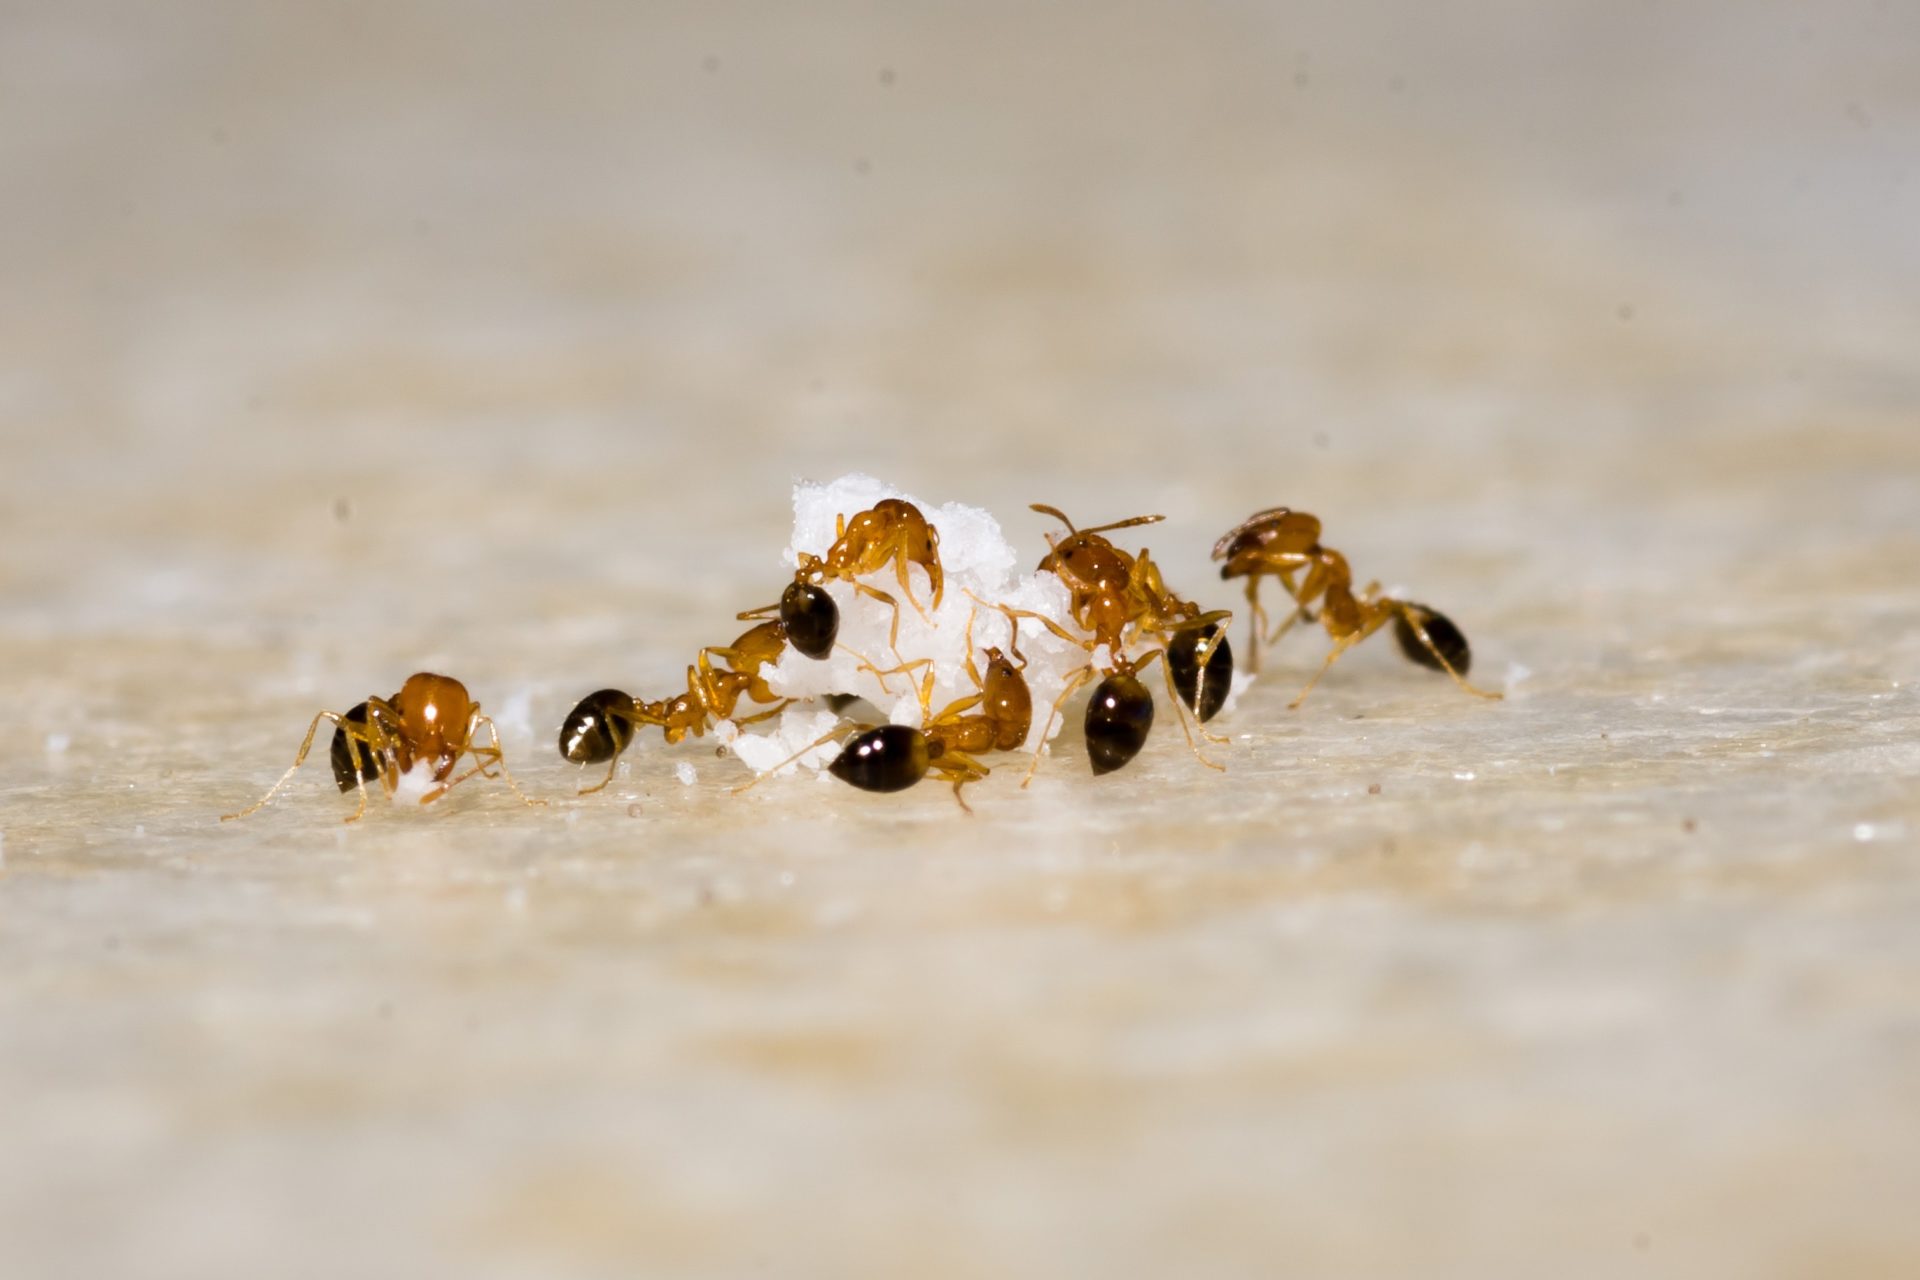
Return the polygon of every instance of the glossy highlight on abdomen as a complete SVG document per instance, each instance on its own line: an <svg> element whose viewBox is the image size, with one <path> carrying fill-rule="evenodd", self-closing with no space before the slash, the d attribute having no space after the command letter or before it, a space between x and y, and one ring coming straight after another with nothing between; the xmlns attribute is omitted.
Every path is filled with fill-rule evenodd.
<svg viewBox="0 0 1920 1280"><path fill-rule="evenodd" d="M1114 771L1131 761L1143 747L1154 720L1154 708L1150 693L1135 676L1123 672L1109 676L1096 688L1088 704L1085 720L1085 733L1092 772L1099 775Z"/></svg>

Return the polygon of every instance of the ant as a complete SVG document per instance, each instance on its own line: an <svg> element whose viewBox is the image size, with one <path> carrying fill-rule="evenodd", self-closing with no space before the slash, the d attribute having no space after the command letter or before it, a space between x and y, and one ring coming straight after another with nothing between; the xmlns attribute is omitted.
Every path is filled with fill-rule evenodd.
<svg viewBox="0 0 1920 1280"><path fill-rule="evenodd" d="M1497 701L1503 694L1477 688L1464 679L1471 667L1471 651L1465 636L1451 620L1431 607L1383 595L1377 580L1354 592L1352 572L1343 554L1319 544L1321 521L1310 514L1279 507L1256 512L1221 538L1212 550L1213 559L1222 561L1221 578L1247 577L1254 662L1267 616L1256 598L1261 576L1276 576L1296 605L1287 619L1263 638L1270 644L1301 620L1322 622L1335 645L1323 665L1289 707L1296 710L1322 677L1343 654L1391 621L1402 653L1411 661L1448 674L1463 691ZM1318 601L1317 618L1311 608Z"/></svg>
<svg viewBox="0 0 1920 1280"><path fill-rule="evenodd" d="M505 765L496 726L470 697L464 685L453 678L422 672L410 676L392 698L370 697L343 714L324 710L315 715L292 765L258 802L236 813L222 815L222 821L245 817L267 804L307 758L320 723L328 719L336 725L328 753L338 790L360 789L359 807L346 823L362 818L367 808L367 781L378 781L387 795L394 795L401 777L419 762L430 762L435 787L420 797L421 805L433 802L464 780L477 774L491 779L494 765L518 798L529 807L546 803L523 795ZM461 756L471 756L476 766L455 778L451 776ZM483 725L489 735L489 745L480 747L474 739Z"/></svg>
<svg viewBox="0 0 1920 1280"><path fill-rule="evenodd" d="M584 765L607 762L609 772L598 784L579 790L580 796L597 792L610 784L619 756L629 746L637 730L649 725L660 726L668 744L676 744L690 735L703 736L710 722L732 718L742 696L757 704L777 704L738 723L756 723L780 712L792 701L774 693L765 680L765 668L777 662L789 639L784 623L773 619L749 629L728 646L702 648L694 665L687 667L687 692L668 699L643 704L619 689L601 689L582 699L563 721L559 737L560 753L571 762ZM716 670L713 658L729 664Z"/></svg>
<svg viewBox="0 0 1920 1280"><path fill-rule="evenodd" d="M972 618L968 622L966 669L979 692L956 700L936 714L927 714L920 728L903 725L853 725L830 732L788 759L792 761L837 735L851 730L855 734L827 767L830 774L856 788L879 793L907 790L933 771L952 782L956 801L971 814L961 788L989 776L990 768L975 757L989 751L1016 751L1026 742L1032 723L1032 698L1023 673L1027 659L1019 652L1014 611L1003 609L1015 629L1008 646L1017 665L998 647L984 648L985 676L973 661ZM886 674L925 664L929 669L919 690L923 713L928 713L935 676L930 660L921 659ZM739 790L753 786L758 777Z"/></svg>
<svg viewBox="0 0 1920 1280"><path fill-rule="evenodd" d="M896 597L860 582L858 577L882 570L891 561L906 599L930 626L932 622L912 594L907 566L918 563L927 573L931 588L931 606L937 610L943 597L943 575L938 550L938 531L916 506L902 499L888 498L849 519L836 515L836 539L823 558L801 551L794 579L776 604L741 613L740 620L752 620L776 612L793 647L808 658L823 659L831 651L839 624L838 606L820 584L837 579L848 581L855 591L888 605L894 614L889 642L897 647L900 611Z"/></svg>
<svg viewBox="0 0 1920 1280"><path fill-rule="evenodd" d="M1072 619L1088 634L1078 638L1044 615L1015 611L1040 621L1059 637L1088 649L1089 663L1070 678L1052 706L1042 744L1066 700L1100 672L1092 659L1104 647L1111 665L1088 705L1086 723L1090 760L1095 774L1107 773L1128 763L1141 750L1153 720L1152 698L1137 674L1156 658L1162 659L1169 692L1178 706L1206 721L1221 708L1230 684L1232 657L1224 626L1233 617L1229 611L1204 611L1170 591L1146 548L1134 557L1119 550L1103 533L1162 521L1163 515L1141 516L1080 530L1059 508L1033 503L1031 509L1054 517L1067 526L1067 537L1048 536L1050 549L1037 570L1054 573L1069 588ZM1128 630L1160 640L1160 646L1131 661L1124 656ZM1182 714L1180 724L1195 757L1211 768L1220 767L1201 753ZM1030 783L1041 757L1037 749L1022 787Z"/></svg>

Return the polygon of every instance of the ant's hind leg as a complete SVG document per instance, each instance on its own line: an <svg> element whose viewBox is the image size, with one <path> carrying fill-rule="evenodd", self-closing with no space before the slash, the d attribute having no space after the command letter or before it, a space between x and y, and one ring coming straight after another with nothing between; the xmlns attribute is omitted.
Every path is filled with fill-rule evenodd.
<svg viewBox="0 0 1920 1280"><path fill-rule="evenodd" d="M1045 752L1055 724L1066 701L1097 674L1095 669L1089 664L1075 673L1067 682L1053 703L1040 736L1039 744L1034 750L1029 768L1021 784L1022 789L1027 789L1035 775L1042 756Z"/></svg>
<svg viewBox="0 0 1920 1280"><path fill-rule="evenodd" d="M1357 642L1360 632L1343 638L1337 641L1320 669L1309 681L1299 694L1288 706L1288 710L1297 710L1320 680L1342 655Z"/></svg>
<svg viewBox="0 0 1920 1280"><path fill-rule="evenodd" d="M220 816L221 821L235 820L249 815L266 805L302 765L310 751L320 723L327 719L348 734L349 740L364 739L357 729L349 726L340 714L323 710L314 717L292 764L258 801L241 811ZM354 757L356 779L360 777L357 753ZM363 812L365 807L364 794L364 778L361 782Z"/></svg>
<svg viewBox="0 0 1920 1280"><path fill-rule="evenodd" d="M1261 639L1269 617L1258 599L1259 574L1249 574L1245 590L1249 606L1249 619L1250 627L1248 661L1248 669L1250 673L1258 674Z"/></svg>
<svg viewBox="0 0 1920 1280"><path fill-rule="evenodd" d="M1420 619L1420 611L1397 601L1386 601L1399 620L1403 621L1419 641L1460 688L1469 694L1489 700L1503 700L1503 692L1483 690L1473 685L1449 662L1435 642Z"/></svg>
<svg viewBox="0 0 1920 1280"><path fill-rule="evenodd" d="M1207 758L1193 738L1193 730L1189 728L1189 717L1191 712L1182 699L1174 683L1170 663L1165 659L1165 650L1154 650L1141 660L1134 670L1156 657L1160 658L1168 693L1187 744L1197 760L1204 766L1224 772L1225 767ZM1211 741L1221 744L1227 743L1229 739L1211 734L1200 728L1201 735Z"/></svg>
<svg viewBox="0 0 1920 1280"><path fill-rule="evenodd" d="M616 753L610 760L606 774L600 782L590 787L581 788L576 793L577 797L594 794L606 788L612 781L620 759L620 753Z"/></svg>

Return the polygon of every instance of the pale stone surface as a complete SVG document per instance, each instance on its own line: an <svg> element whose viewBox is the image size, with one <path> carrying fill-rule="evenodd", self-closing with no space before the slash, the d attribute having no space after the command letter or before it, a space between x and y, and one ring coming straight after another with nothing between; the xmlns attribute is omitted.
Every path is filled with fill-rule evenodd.
<svg viewBox="0 0 1920 1280"><path fill-rule="evenodd" d="M10 1276L509 1275L1912 1275L1920 1264L1920 704L1920 345L1919 18L1905 5L836 6L58 4L25 0L0 19L0 511L0 1274ZM521 782L558 799L575 785L551 741L570 702L607 682L659 692L782 583L790 482L857 469L994 512L1037 561L1046 500L1091 520L1164 510L1148 542L1183 592L1234 606L1205 556L1218 531L1275 501L1315 510L1354 565L1450 612L1508 701L1485 706L1372 641L1292 714L1284 705L1324 648L1297 635L1219 727L1234 739L1216 776L1162 732L1133 767L1095 783L1070 733L1028 793L998 770L962 817L944 787L879 798L800 778L730 797L739 763L650 741L604 794L537 813L474 783L424 813L379 806L351 830L322 762L245 824L215 824L278 775L315 708L342 708L422 667L457 673L498 718Z"/></svg>

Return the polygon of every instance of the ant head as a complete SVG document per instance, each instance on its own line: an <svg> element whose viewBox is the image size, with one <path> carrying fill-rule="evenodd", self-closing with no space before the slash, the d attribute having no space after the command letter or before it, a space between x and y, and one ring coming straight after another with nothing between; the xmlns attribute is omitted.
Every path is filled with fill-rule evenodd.
<svg viewBox="0 0 1920 1280"><path fill-rule="evenodd" d="M983 655L990 667L1003 667L1010 671L1024 671L1026 664L1024 657L1017 666L1010 660L1004 651L997 646L990 646L983 650Z"/></svg>

